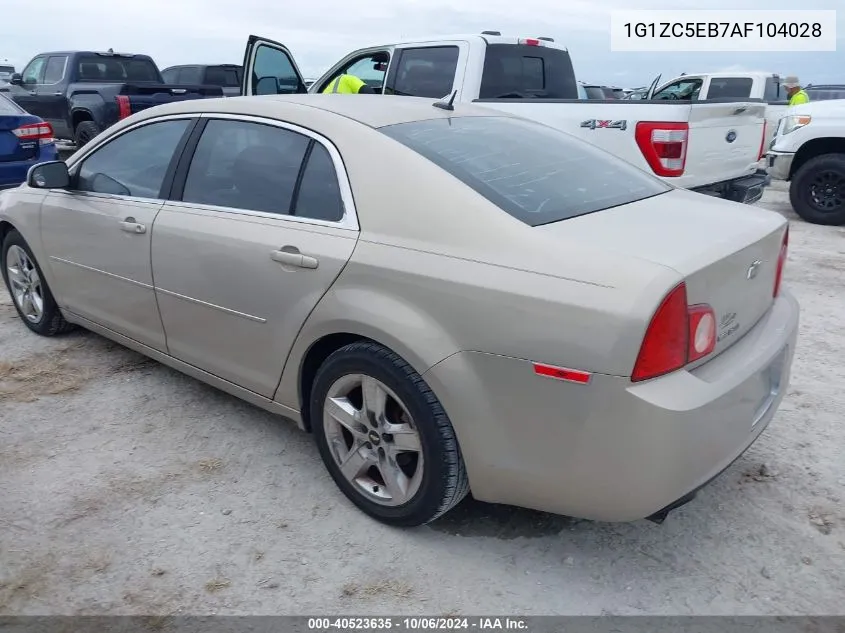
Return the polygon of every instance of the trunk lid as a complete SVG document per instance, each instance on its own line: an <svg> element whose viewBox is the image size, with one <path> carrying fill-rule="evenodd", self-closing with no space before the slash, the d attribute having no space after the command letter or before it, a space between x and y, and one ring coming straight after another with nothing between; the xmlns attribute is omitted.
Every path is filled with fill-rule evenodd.
<svg viewBox="0 0 845 633"><path fill-rule="evenodd" d="M732 345L753 327L771 307L778 259L787 221L777 213L708 197L684 190L675 191L611 209L535 228L572 240L599 243L605 250L646 260L675 270L685 278L689 304L707 303L716 314L717 344L709 359Z"/></svg>

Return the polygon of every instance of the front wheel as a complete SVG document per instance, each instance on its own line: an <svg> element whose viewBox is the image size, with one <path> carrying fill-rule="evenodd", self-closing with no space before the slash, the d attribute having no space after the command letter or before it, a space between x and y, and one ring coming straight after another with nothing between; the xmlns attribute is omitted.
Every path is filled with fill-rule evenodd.
<svg viewBox="0 0 845 633"><path fill-rule="evenodd" d="M810 159L799 168L793 177L790 186L790 201L795 212L807 222L823 225L845 225L845 154L825 154Z"/></svg>
<svg viewBox="0 0 845 633"><path fill-rule="evenodd" d="M441 516L462 500L469 491L467 475L453 427L439 401L422 378L406 361L390 350L373 342L358 342L345 346L328 357L315 377L310 404L312 427L321 456L335 483L350 500L367 514L387 524L405 527L423 525Z"/></svg>
<svg viewBox="0 0 845 633"><path fill-rule="evenodd" d="M21 320L31 331L44 336L52 336L72 330L74 326L65 320L35 259L28 244L15 229L8 233L3 241L1 258L3 278Z"/></svg>

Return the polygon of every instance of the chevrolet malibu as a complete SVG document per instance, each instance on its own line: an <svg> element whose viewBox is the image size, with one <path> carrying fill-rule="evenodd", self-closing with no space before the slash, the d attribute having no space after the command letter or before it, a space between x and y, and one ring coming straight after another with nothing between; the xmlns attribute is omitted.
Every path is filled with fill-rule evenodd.
<svg viewBox="0 0 845 633"><path fill-rule="evenodd" d="M326 468L342 492L364 512L390 525L411 526L433 521L471 492L475 498L597 520L662 519L740 456L768 426L787 388L800 308L781 282L787 251L788 224L780 215L674 188L602 151L554 129L479 107L365 95L273 96L183 102L149 109L110 128L66 161L33 166L23 187L0 194L3 276L24 326L48 337L80 325L296 423L313 434Z"/></svg>

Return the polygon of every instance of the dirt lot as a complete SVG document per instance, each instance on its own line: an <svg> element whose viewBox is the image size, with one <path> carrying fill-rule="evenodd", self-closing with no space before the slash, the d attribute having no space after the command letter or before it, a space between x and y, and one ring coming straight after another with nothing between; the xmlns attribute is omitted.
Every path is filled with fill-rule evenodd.
<svg viewBox="0 0 845 633"><path fill-rule="evenodd" d="M843 317L845 310L845 229L811 226L793 217L782 190L769 192L762 203L793 218L787 282L803 306L801 335L790 392L771 426L747 454L691 504L671 515L665 524L599 524L467 501L438 523L414 530L396 531L369 520L342 497L326 474L310 438L285 422L91 334L80 333L47 341L29 333L17 318L5 290L0 299L0 614L326 613L725 614L845 614L845 389Z"/></svg>

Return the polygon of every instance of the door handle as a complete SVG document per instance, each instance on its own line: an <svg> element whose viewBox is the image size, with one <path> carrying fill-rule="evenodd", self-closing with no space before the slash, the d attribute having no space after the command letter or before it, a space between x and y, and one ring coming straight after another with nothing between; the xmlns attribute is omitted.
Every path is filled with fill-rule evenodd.
<svg viewBox="0 0 845 633"><path fill-rule="evenodd" d="M127 217L124 221L120 222L120 226L123 231L135 234L142 234L146 232L146 227L144 224L138 223L135 221L134 217Z"/></svg>
<svg viewBox="0 0 845 633"><path fill-rule="evenodd" d="M55 96L63 96L64 93L60 91L57 91L52 94Z"/></svg>
<svg viewBox="0 0 845 633"><path fill-rule="evenodd" d="M299 250L294 247L283 247L283 249L272 251L270 255L271 259L280 263L306 269L316 269L318 266L318 259L314 257L302 254Z"/></svg>

